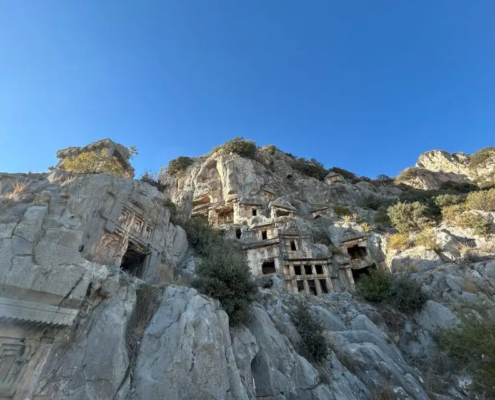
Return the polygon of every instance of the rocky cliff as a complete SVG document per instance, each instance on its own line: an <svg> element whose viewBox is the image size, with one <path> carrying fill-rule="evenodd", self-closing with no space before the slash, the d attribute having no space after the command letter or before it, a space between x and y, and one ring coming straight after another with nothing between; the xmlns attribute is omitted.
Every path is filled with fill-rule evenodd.
<svg viewBox="0 0 495 400"><path fill-rule="evenodd" d="M443 219L427 229L430 241L420 240L424 232L411 232L404 247L395 245L394 228L376 223L380 207L396 203L408 189L389 180L368 180L343 171L323 171L313 162L298 160L275 148L257 149L248 155L220 147L204 157L192 159L173 172L164 169L158 181L122 178L109 174L80 174L57 168L48 174L0 174L0 398L13 399L365 399L471 399L477 396L470 386L474 376L468 371L463 373L447 355L437 337L442 328L457 327L465 310L474 310L482 304L488 312L495 307L495 280L494 211L470 210L463 213L482 215L489 229L483 232ZM193 218L204 219L240 248L261 288L246 321L233 327L221 303L190 286L202 259L188 243L186 231L180 225ZM492 153L476 158L436 151L423 154L414 170L424 171L427 177L401 181L421 188L440 188L442 182L469 183L490 180L495 165ZM415 312L406 312L390 303L368 302L356 288L362 277L374 270L384 270L398 276L405 274L420 285L427 302ZM294 317L293 307L299 300L318 321L328 354L316 363L306 352L306 337Z"/></svg>

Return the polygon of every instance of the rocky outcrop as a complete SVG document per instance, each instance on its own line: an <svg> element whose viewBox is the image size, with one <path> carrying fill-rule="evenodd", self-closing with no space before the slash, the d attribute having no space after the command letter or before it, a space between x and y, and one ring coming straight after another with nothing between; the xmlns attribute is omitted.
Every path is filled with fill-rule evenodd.
<svg viewBox="0 0 495 400"><path fill-rule="evenodd" d="M467 155L463 153L450 153L440 150L434 150L423 153L419 157L415 167L407 168L398 175L398 182L420 189L428 190L433 189L438 189L444 184L449 182L460 183L493 183L495 171L495 151L488 148L481 150L473 155ZM483 151L484 157L479 156Z"/></svg>

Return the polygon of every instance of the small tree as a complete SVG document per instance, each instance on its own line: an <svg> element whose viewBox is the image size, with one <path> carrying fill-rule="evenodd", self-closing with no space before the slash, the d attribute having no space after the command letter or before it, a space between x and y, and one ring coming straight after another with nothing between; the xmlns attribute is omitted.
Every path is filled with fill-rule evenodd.
<svg viewBox="0 0 495 400"><path fill-rule="evenodd" d="M359 293L367 300L373 302L379 302L383 301L387 298L387 294L390 288L391 282L391 275L382 269L371 269L368 275L364 275L359 279L358 284Z"/></svg>
<svg viewBox="0 0 495 400"><path fill-rule="evenodd" d="M405 233L418 230L425 226L428 221L426 207L422 204L418 202L410 203L403 203L399 202L389 207L387 213L393 226L398 229L401 233Z"/></svg>
<svg viewBox="0 0 495 400"><path fill-rule="evenodd" d="M218 232L202 221L193 219L185 225L189 241L197 255L201 256L201 260L196 267L197 280L195 285L200 291L208 296L218 299L229 316L231 325L239 324L247 319L252 304L258 292L258 288L254 280L241 248L231 241L226 239Z"/></svg>

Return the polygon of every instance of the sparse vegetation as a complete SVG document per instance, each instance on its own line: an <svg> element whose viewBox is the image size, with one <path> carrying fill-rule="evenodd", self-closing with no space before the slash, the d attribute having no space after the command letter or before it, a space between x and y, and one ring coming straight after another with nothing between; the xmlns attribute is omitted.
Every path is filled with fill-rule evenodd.
<svg viewBox="0 0 495 400"><path fill-rule="evenodd" d="M194 163L194 159L190 158L191 157L180 156L175 159L171 160L168 165L167 168L168 173L174 176L176 176L181 173L187 170L188 167Z"/></svg>
<svg viewBox="0 0 495 400"><path fill-rule="evenodd" d="M258 293L258 289L241 248L235 243L225 238L217 231L200 220L191 219L185 225L189 241L197 255L201 256L201 261L195 266L198 279L194 284L202 293L221 301L222 306L229 316L230 324L234 326L248 319L251 305Z"/></svg>
<svg viewBox="0 0 495 400"><path fill-rule="evenodd" d="M437 251L435 252L440 251L440 247L436 240L435 236L432 229L430 228L424 228L414 239L414 244L417 246L423 246L430 250Z"/></svg>
<svg viewBox="0 0 495 400"><path fill-rule="evenodd" d="M164 289L147 284L141 284L136 291L136 306L127 326L126 337L127 352L129 356L129 361L131 374L132 374L137 357L140 343L144 335L146 328L150 322L159 304L161 294Z"/></svg>
<svg viewBox="0 0 495 400"><path fill-rule="evenodd" d="M488 236L491 232L491 223L481 215L477 214L473 212L465 212L458 217L455 222L455 225L464 228L472 228L475 234L481 236Z"/></svg>
<svg viewBox="0 0 495 400"><path fill-rule="evenodd" d="M391 284L392 275L382 269L379 268L375 269L371 269L368 275L365 275L360 278L358 282L358 288L360 293L363 297L365 299L372 302L381 302L387 299L387 295L390 288Z"/></svg>
<svg viewBox="0 0 495 400"><path fill-rule="evenodd" d="M411 314L421 309L426 302L427 298L419 283L408 275L394 275L392 279L390 288L387 294L387 300L400 311L407 314Z"/></svg>
<svg viewBox="0 0 495 400"><path fill-rule="evenodd" d="M344 206L336 204L333 208L334 212L337 216L350 216L352 215L352 211L348 208Z"/></svg>
<svg viewBox="0 0 495 400"><path fill-rule="evenodd" d="M294 296L292 300L290 313L291 319L301 337L301 344L303 355L309 360L316 363L323 361L327 357L329 353L323 333L324 329L323 326L314 312L303 300Z"/></svg>
<svg viewBox="0 0 495 400"><path fill-rule="evenodd" d="M435 197L434 201L437 206L442 207L450 206L458 204L463 203L466 197L464 195L456 194L442 194Z"/></svg>
<svg viewBox="0 0 495 400"><path fill-rule="evenodd" d="M374 220L375 224L376 224L381 227L386 227L391 226L391 221L388 215L387 211L388 207L382 206L378 208L376 214L375 212Z"/></svg>
<svg viewBox="0 0 495 400"><path fill-rule="evenodd" d="M84 152L64 160L63 165L64 169L71 172L83 174L93 174L106 173L124 177L129 176L128 172L119 160L114 156L109 156L106 149L102 149L101 151Z"/></svg>
<svg viewBox="0 0 495 400"><path fill-rule="evenodd" d="M458 370L469 372L473 380L472 390L476 393L484 398L495 399L495 318L491 315L477 315L473 313L462 315L460 327L458 326L443 330L439 338L439 342L445 349L448 355L457 361Z"/></svg>
<svg viewBox="0 0 495 400"><path fill-rule="evenodd" d="M247 140L241 137L237 137L228 141L222 145L218 146L213 149L213 152L220 152L220 154L229 154L233 153L245 158L254 158L256 154L257 149L256 142L249 140Z"/></svg>
<svg viewBox="0 0 495 400"><path fill-rule="evenodd" d="M476 152L470 156L469 163L469 168L471 169L475 169L479 167L485 163L488 160L493 157L495 157L495 148L493 147L485 147Z"/></svg>
<svg viewBox="0 0 495 400"><path fill-rule="evenodd" d="M305 175L311 177L321 180L323 180L327 174L327 172L323 165L319 162L317 160L313 159L308 160L304 158L297 158L291 163L291 167L296 170Z"/></svg>
<svg viewBox="0 0 495 400"><path fill-rule="evenodd" d="M337 167L333 167L329 169L328 172L332 172L338 174L340 174L343 178L351 180L351 181L357 178L357 175L347 170Z"/></svg>
<svg viewBox="0 0 495 400"><path fill-rule="evenodd" d="M162 192L166 189L166 185L161 183L158 178L157 173L153 173L147 170L146 170L141 177L140 180L149 184L155 187L160 191Z"/></svg>
<svg viewBox="0 0 495 400"><path fill-rule="evenodd" d="M278 150L276 146L274 145L267 145L263 147L262 146L262 151L263 150L269 153L269 154L274 155L277 151Z"/></svg>
<svg viewBox="0 0 495 400"><path fill-rule="evenodd" d="M32 199L32 193L28 189L30 182L26 181L17 181L15 182L9 181L12 186L12 190L4 195L4 199L8 201L17 203L19 202L28 201Z"/></svg>
<svg viewBox="0 0 495 400"><path fill-rule="evenodd" d="M398 233L389 236L388 241L387 247L391 249L400 250L405 250L411 247L411 241L408 234Z"/></svg>
<svg viewBox="0 0 495 400"><path fill-rule="evenodd" d="M400 233L405 233L419 230L426 226L429 221L427 214L427 210L425 206L419 202L409 203L404 203L400 202L387 208L387 213L393 226L398 229Z"/></svg>
<svg viewBox="0 0 495 400"><path fill-rule="evenodd" d="M408 275L392 275L385 271L380 269L374 269L366 276L361 277L358 283L358 288L360 293L366 300L374 302L386 302L400 311L406 313L410 314L420 310L428 298L421 289L421 285Z"/></svg>
<svg viewBox="0 0 495 400"><path fill-rule="evenodd" d="M448 223L454 224L454 226L457 219L466 209L465 205L462 203L458 204L447 206L442 207L441 211L443 220Z"/></svg>
<svg viewBox="0 0 495 400"><path fill-rule="evenodd" d="M489 211L495 211L495 188L488 190L483 190L475 192L470 193L467 197L466 202L467 207L473 210Z"/></svg>

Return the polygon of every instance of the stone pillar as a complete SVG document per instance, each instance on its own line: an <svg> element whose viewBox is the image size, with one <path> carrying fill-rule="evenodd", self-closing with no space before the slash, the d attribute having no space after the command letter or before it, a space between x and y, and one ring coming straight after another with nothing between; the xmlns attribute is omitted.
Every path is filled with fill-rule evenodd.
<svg viewBox="0 0 495 400"><path fill-rule="evenodd" d="M295 276L294 266L291 264L289 264L289 275L292 276L290 277Z"/></svg>
<svg viewBox="0 0 495 400"><path fill-rule="evenodd" d="M281 274L279 275L284 275L284 271L281 271L280 268L280 262L278 258L274 258L274 262L276 273Z"/></svg>
<svg viewBox="0 0 495 400"><path fill-rule="evenodd" d="M316 291L318 296L322 295L323 292L322 291L319 279L315 279L315 281Z"/></svg>
<svg viewBox="0 0 495 400"><path fill-rule="evenodd" d="M325 278L327 285L327 286L329 293L334 293L335 291L334 287L333 286L332 279L331 279L327 277L328 278Z"/></svg>
<svg viewBox="0 0 495 400"><path fill-rule="evenodd" d="M311 270L313 275L316 275L316 270L315 265L311 265Z"/></svg>
<svg viewBox="0 0 495 400"><path fill-rule="evenodd" d="M304 286L304 290L306 294L310 294L309 287L309 285L307 281L308 280L304 280L303 282Z"/></svg>
<svg viewBox="0 0 495 400"><path fill-rule="evenodd" d="M350 268L346 268L346 272L348 283L349 281L349 286L348 290L350 291L354 291L355 289L355 284L352 273L352 269L349 267Z"/></svg>

